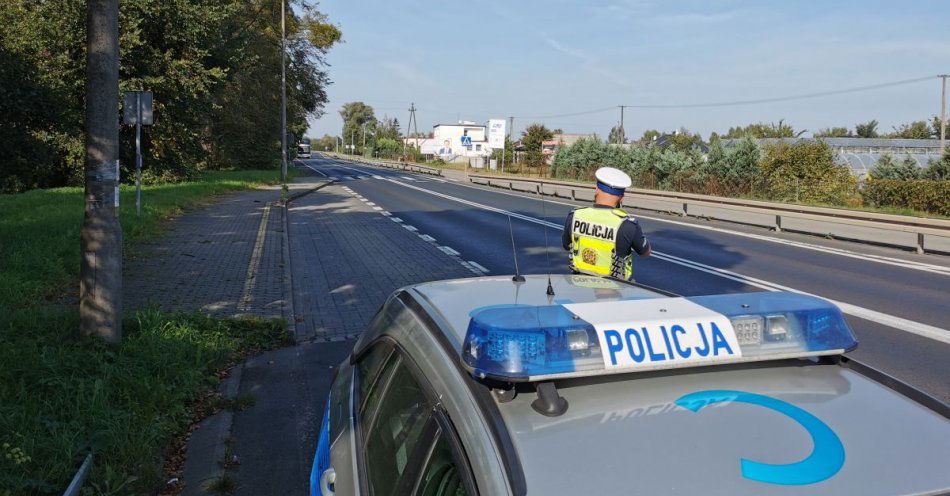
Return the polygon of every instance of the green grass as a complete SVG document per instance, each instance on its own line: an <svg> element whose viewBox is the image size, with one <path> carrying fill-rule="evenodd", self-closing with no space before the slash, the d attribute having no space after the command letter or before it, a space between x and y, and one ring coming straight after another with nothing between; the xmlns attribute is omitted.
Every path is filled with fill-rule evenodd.
<svg viewBox="0 0 950 496"><path fill-rule="evenodd" d="M57 298L63 288L74 285L78 277L80 252L79 233L83 216L82 188L68 187L0 195L0 299L0 309L11 308ZM206 201L215 195L275 182L278 178L277 171L216 171L205 173L199 178L193 181L145 186L142 193L143 205L141 217L135 214L135 186L122 186L119 217L122 225L125 246L129 247L160 231L163 221L186 208Z"/></svg>
<svg viewBox="0 0 950 496"><path fill-rule="evenodd" d="M153 494L162 483L163 450L194 421L193 403L218 382L217 371L250 352L282 346L290 341L283 322L254 319L216 320L197 314L166 315L152 310L125 318L123 343L115 347L79 335L75 298L63 298L75 294L79 269L79 229L83 218L81 188L59 188L0 196L0 424L0 496L28 494L61 494L84 456L91 451L96 457L86 488L89 494ZM144 186L142 216L134 215L134 187L122 186L120 215L126 249L161 232L165 220L186 208L206 202L216 195L275 182L277 171L219 171L206 173L190 182Z"/></svg>

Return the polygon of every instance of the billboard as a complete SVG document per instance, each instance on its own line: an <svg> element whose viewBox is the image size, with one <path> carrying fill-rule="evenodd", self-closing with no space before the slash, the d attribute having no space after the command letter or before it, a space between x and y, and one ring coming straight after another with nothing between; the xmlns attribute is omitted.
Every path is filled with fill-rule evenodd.
<svg viewBox="0 0 950 496"><path fill-rule="evenodd" d="M489 119L488 138L488 146L493 149L500 149L504 147L506 132L506 119Z"/></svg>

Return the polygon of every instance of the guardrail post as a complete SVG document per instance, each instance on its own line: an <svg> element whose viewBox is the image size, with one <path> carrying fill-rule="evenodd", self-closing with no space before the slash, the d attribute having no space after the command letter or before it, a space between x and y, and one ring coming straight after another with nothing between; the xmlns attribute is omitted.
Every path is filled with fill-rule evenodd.
<svg viewBox="0 0 950 496"><path fill-rule="evenodd" d="M924 234L922 233L917 233L917 245L916 249L918 254L923 254L925 253L924 246Z"/></svg>
<svg viewBox="0 0 950 496"><path fill-rule="evenodd" d="M781 216L776 214L775 219L775 228L776 232L780 232L782 231L781 222Z"/></svg>

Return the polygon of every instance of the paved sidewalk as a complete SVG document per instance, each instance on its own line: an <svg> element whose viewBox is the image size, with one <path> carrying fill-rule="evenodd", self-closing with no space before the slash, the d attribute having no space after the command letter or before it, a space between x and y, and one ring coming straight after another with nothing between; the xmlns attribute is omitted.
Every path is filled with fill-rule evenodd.
<svg viewBox="0 0 950 496"><path fill-rule="evenodd" d="M307 495L310 468L333 368L349 351L378 308L392 292L402 286L431 280L473 276L457 257L450 256L361 201L344 183L325 185L325 179L304 170L289 188L292 199L287 209L289 267L292 278L294 325L298 345L258 355L235 369L227 386L227 396L244 395L255 398L254 404L245 411L221 413L205 420L190 438L184 477L184 495L205 495L204 485L225 473L220 463L226 452L232 457L226 476L237 482L237 495L279 494L283 496ZM196 218L195 226L183 231L169 249L192 275L177 281L184 282L204 270L196 258L211 261L223 248L239 252L229 264L219 263L214 268L229 273L215 279L226 291L213 284L189 291L188 297L202 302L202 308L229 313L241 302L232 296L240 285L231 280L240 274L230 265L243 265L245 272L250 261L247 247L255 239L247 232L261 215L243 215L225 204L212 207L202 215L203 222L233 233L230 244L211 236L217 247L203 251L206 230ZM264 244L258 281L251 307L269 310L277 300L267 291L279 277L273 277L278 271L268 257L281 252L268 239ZM270 212L271 218L280 218L282 208L274 207ZM153 270L168 270L176 265L168 261ZM269 225L267 232L282 230L281 224ZM234 199L238 205L246 199Z"/></svg>
<svg viewBox="0 0 950 496"><path fill-rule="evenodd" d="M125 305L129 312L155 304L163 311L190 311L199 310L214 316L253 315L264 317L286 317L285 303L287 299L283 283L283 209L273 204L280 199L280 189L274 187L228 194L211 205L192 209L171 222L166 234L136 248L133 257L125 263L123 283L126 297Z"/></svg>

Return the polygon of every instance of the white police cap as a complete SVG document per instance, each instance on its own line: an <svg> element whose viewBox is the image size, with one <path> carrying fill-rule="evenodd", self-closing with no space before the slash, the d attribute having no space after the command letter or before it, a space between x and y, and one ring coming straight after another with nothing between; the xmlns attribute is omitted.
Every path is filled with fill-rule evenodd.
<svg viewBox="0 0 950 496"><path fill-rule="evenodd" d="M595 177L597 181L597 187L607 193L619 196L623 195L625 188L632 186L632 179L625 173L618 169L610 167L601 167L595 173Z"/></svg>

